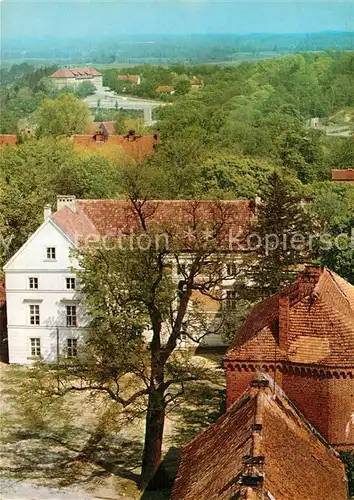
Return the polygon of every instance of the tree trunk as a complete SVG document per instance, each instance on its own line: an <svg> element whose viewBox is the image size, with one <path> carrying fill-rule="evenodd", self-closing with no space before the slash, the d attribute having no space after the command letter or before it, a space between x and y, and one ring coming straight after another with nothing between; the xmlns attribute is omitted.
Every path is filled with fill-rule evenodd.
<svg viewBox="0 0 354 500"><path fill-rule="evenodd" d="M152 478L159 466L161 461L162 443L165 417L164 396L163 383L149 393L147 416L146 415L145 438L142 465L141 481L140 488L144 489Z"/></svg>

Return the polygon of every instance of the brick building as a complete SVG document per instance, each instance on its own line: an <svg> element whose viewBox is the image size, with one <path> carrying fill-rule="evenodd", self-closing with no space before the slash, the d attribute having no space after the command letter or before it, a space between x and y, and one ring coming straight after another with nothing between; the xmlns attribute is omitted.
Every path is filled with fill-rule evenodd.
<svg viewBox="0 0 354 500"><path fill-rule="evenodd" d="M177 477L173 489L172 500L228 500L232 499L257 500L347 500L347 489L344 468L335 451L323 441L321 437L297 410L278 386L274 387L270 377L264 376L254 381L221 418L199 435L182 450Z"/></svg>
<svg viewBox="0 0 354 500"><path fill-rule="evenodd" d="M230 407L244 391L257 372L266 372L272 376L296 406L329 443L338 448L354 448L354 287L336 274L326 269L310 267L293 284L255 306L244 323L224 358L227 380L227 406Z"/></svg>

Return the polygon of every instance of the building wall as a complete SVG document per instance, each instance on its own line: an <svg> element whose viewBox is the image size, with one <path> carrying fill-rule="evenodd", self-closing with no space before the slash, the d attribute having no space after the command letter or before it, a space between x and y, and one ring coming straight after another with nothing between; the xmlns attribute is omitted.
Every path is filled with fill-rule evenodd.
<svg viewBox="0 0 354 500"><path fill-rule="evenodd" d="M86 81L90 82L98 89L102 88L103 85L102 76L95 76L95 77L88 79L65 78L50 78L58 89L61 89L68 86L71 87L76 87L81 84L81 83Z"/></svg>
<svg viewBox="0 0 354 500"><path fill-rule="evenodd" d="M57 328L59 332L61 351L66 345L66 338L71 337L79 338L83 331L80 327L85 327L88 319L80 302L82 298L79 290L66 290L66 278L75 276L71 270L71 265L78 265L70 256L70 251L74 245L49 221L43 225L5 268L6 283L9 359L10 363L17 363L26 364L32 362L30 351L30 338L41 338L41 353L44 359L48 361L55 360L57 353ZM66 305L75 305L77 309L77 328L66 328ZM30 325L30 307L31 303L39 305L40 319L40 325ZM56 259L50 262L46 257L46 247L56 247ZM38 289L29 289L29 277L38 279Z"/></svg>
<svg viewBox="0 0 354 500"><path fill-rule="evenodd" d="M348 447L354 448L354 379L349 377L320 378L306 374L285 373L277 372L276 382L284 391L287 396L307 419L326 440L333 445L343 448ZM226 367L227 397L227 408L239 398L255 375L255 372L245 370L245 364L243 370L240 363L240 371ZM271 370L268 374L274 376Z"/></svg>

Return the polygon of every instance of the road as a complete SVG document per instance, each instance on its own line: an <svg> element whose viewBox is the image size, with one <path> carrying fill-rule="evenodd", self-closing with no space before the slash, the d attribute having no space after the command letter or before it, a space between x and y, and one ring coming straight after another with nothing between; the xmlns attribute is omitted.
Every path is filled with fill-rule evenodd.
<svg viewBox="0 0 354 500"><path fill-rule="evenodd" d="M120 495L113 491L108 497L105 492L102 497L79 490L78 488L64 488L58 489L45 486L38 486L28 481L8 480L4 479L0 481L0 495L1 500L104 500L127 500L128 497Z"/></svg>
<svg viewBox="0 0 354 500"><path fill-rule="evenodd" d="M161 106L165 105L164 103L152 100L132 97L130 96L119 95L107 87L103 87L102 90L97 90L95 94L91 95L84 99L90 108L98 108L96 107L107 109L121 108L126 109L146 110L151 109Z"/></svg>

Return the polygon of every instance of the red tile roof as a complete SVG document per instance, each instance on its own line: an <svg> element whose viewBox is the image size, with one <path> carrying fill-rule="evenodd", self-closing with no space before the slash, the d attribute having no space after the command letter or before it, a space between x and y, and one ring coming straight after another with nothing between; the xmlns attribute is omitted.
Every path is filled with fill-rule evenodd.
<svg viewBox="0 0 354 500"><path fill-rule="evenodd" d="M59 69L52 74L49 78L74 78L79 79L92 78L96 76L103 76L98 71L91 67L84 67L80 68L63 68Z"/></svg>
<svg viewBox="0 0 354 500"><path fill-rule="evenodd" d="M247 200L225 201L220 202L208 201L164 200L159 201L149 200L143 204L143 211L149 224L167 229L175 225L179 228L190 227L193 220L216 223L223 218L224 222L223 229L223 235L228 236L228 230L232 229L235 235L246 228L253 218L251 203ZM79 242L81 238L94 237L115 237L119 235L127 234L140 226L138 217L130 201L116 200L76 200L76 214L66 208L53 214L52 219L73 241Z"/></svg>
<svg viewBox="0 0 354 500"><path fill-rule="evenodd" d="M296 282L255 306L238 332L234 341L225 356L225 361L282 361L331 367L354 367L354 287L329 269L310 268L300 276ZM282 299L289 303L287 322L284 328L279 323L279 317L280 306ZM276 340L280 327L286 329L286 344L280 347Z"/></svg>
<svg viewBox="0 0 354 500"><path fill-rule="evenodd" d="M334 181L349 182L354 183L354 169L332 169L332 181Z"/></svg>
<svg viewBox="0 0 354 500"><path fill-rule="evenodd" d="M283 392L276 386L274 392L268 378L255 380L248 389L229 409L221 418L199 435L182 450L178 472L172 494L172 500L227 500L239 498L259 500L269 498L284 500L346 500L347 490L344 467L334 450L317 434L306 420L294 407Z"/></svg>
<svg viewBox="0 0 354 500"><path fill-rule="evenodd" d="M201 79L195 76L194 75L190 81L190 84L193 86L201 86L203 83Z"/></svg>
<svg viewBox="0 0 354 500"><path fill-rule="evenodd" d="M105 147L105 145L121 146L126 154L139 162L154 153L154 145L160 141L155 139L152 135L136 136L134 141L131 137L129 140L126 136L120 135L110 135L104 142L96 141L95 136L87 134L88 135L74 135L73 138L75 144L84 148L93 150L99 148Z"/></svg>
<svg viewBox="0 0 354 500"><path fill-rule="evenodd" d="M155 144L159 143L159 138L155 139L153 135L135 136L135 140L122 135L109 135L104 142L96 141L94 134L99 131L99 126L101 122L92 122L87 129L88 134L75 135L71 137L76 146L94 151L106 146L120 146L126 155L139 162L143 161L147 157L153 154ZM17 135L0 135L0 148L6 145L15 146L17 145ZM112 130L112 126L110 125L107 127ZM102 122L108 125L110 122Z"/></svg>
<svg viewBox="0 0 354 500"><path fill-rule="evenodd" d="M7 145L11 145L12 146L16 145L17 141L17 136L15 135L6 134L4 135L0 135L0 147Z"/></svg>
<svg viewBox="0 0 354 500"><path fill-rule="evenodd" d="M122 81L126 81L132 83L134 83L138 84L140 81L140 76L138 75L118 75L118 80Z"/></svg>
<svg viewBox="0 0 354 500"><path fill-rule="evenodd" d="M161 93L170 93L174 91L174 87L166 85L162 85L156 88L156 92Z"/></svg>

